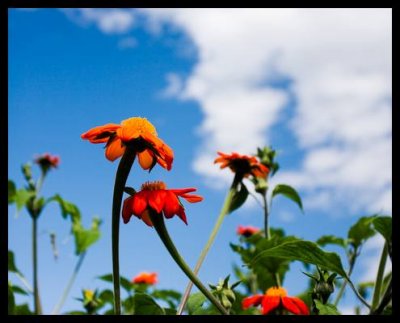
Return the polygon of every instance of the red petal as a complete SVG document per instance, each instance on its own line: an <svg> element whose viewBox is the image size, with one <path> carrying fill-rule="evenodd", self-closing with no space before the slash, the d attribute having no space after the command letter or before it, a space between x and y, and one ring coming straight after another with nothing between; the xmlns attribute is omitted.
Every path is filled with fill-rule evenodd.
<svg viewBox="0 0 400 323"><path fill-rule="evenodd" d="M180 204L177 214L187 226L187 223L188 225L186 215L183 207Z"/></svg>
<svg viewBox="0 0 400 323"><path fill-rule="evenodd" d="M170 218L174 216L174 215L178 213L180 205L179 201L176 195L172 192L168 190L166 190L165 200L164 209L163 207L164 214L166 218Z"/></svg>
<svg viewBox="0 0 400 323"><path fill-rule="evenodd" d="M307 305L300 299L296 297L282 297L282 302L285 309L294 314L299 315L309 315L309 311Z"/></svg>
<svg viewBox="0 0 400 323"><path fill-rule="evenodd" d="M141 215L140 217L148 226L153 227L153 225L149 215L149 211L146 209Z"/></svg>
<svg viewBox="0 0 400 323"><path fill-rule="evenodd" d="M191 203L195 203L199 202L203 200L203 197L199 195L194 195L184 194L180 196L185 199L187 201Z"/></svg>
<svg viewBox="0 0 400 323"><path fill-rule="evenodd" d="M142 214L145 210L147 206L148 192L146 191L141 191L137 193L133 196L132 211L132 213L136 216L140 218Z"/></svg>
<svg viewBox="0 0 400 323"><path fill-rule="evenodd" d="M265 315L279 306L281 297L279 296L265 296L262 301L262 314Z"/></svg>
<svg viewBox="0 0 400 323"><path fill-rule="evenodd" d="M258 306L262 301L264 297L264 295L255 295L253 296L247 297L242 300L242 308L245 309L249 308L251 306Z"/></svg>
<svg viewBox="0 0 400 323"><path fill-rule="evenodd" d="M135 196L132 196L124 200L122 213L123 221L125 224L128 223L132 215L132 205L134 197Z"/></svg>
<svg viewBox="0 0 400 323"><path fill-rule="evenodd" d="M196 188L185 188L181 189L172 189L168 190L179 196L183 195L184 194L193 192L197 190Z"/></svg>
<svg viewBox="0 0 400 323"><path fill-rule="evenodd" d="M107 124L102 126L98 126L93 128L81 135L81 138L84 139L88 140L92 143L103 143L107 142L110 136L115 133L115 132L119 127L120 129L120 125L114 124Z"/></svg>
<svg viewBox="0 0 400 323"><path fill-rule="evenodd" d="M148 196L148 200L149 204L157 213L161 213L162 210L164 206L166 198L166 191L164 190L157 190L153 191L149 191Z"/></svg>

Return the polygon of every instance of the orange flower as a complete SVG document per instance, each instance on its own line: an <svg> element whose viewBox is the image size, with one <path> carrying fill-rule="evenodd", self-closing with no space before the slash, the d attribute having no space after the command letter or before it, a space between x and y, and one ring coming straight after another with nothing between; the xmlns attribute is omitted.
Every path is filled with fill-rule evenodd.
<svg viewBox="0 0 400 323"><path fill-rule="evenodd" d="M228 167L235 173L240 173L243 177L247 177L251 175L255 177L266 178L269 172L268 168L257 160L256 157L244 155L241 155L237 153L227 154L220 152L218 152L219 157L215 159L214 163L221 163L220 169Z"/></svg>
<svg viewBox="0 0 400 323"><path fill-rule="evenodd" d="M166 218L171 218L175 215L179 216L185 224L187 224L186 215L183 207L178 197L181 197L192 203L200 202L204 199L200 196L187 194L196 191L196 188L173 189L166 189L166 184L160 180L155 182L147 182L141 186L141 191L124 200L122 215L124 223L128 223L132 215L132 214L141 219L149 226L153 226L148 213L150 208L151 209L158 213L163 213Z"/></svg>
<svg viewBox="0 0 400 323"><path fill-rule="evenodd" d="M60 158L57 156L53 156L48 153L46 153L42 155L35 159L35 163L36 163L43 169L47 170L51 168L57 168L60 162Z"/></svg>
<svg viewBox="0 0 400 323"><path fill-rule="evenodd" d="M121 125L115 124L108 124L93 128L81 135L81 138L88 140L92 143L106 143L106 148L105 155L108 160L113 161L117 159L123 155L127 145L133 146L137 153L140 165L144 170L151 169L156 163L170 171L174 157L172 149L157 137L157 133L155 128L146 118L134 117L122 121Z"/></svg>
<svg viewBox="0 0 400 323"><path fill-rule="evenodd" d="M292 313L298 315L309 315L309 311L305 303L300 299L296 297L288 297L285 289L281 287L271 287L266 291L265 295L256 295L248 297L242 300L242 305L243 309L247 309L251 306L257 306L261 304L262 308L262 314L266 315L280 306L283 306L283 308Z"/></svg>
<svg viewBox="0 0 400 323"><path fill-rule="evenodd" d="M153 285L157 283L158 281L157 277L157 273L154 273L142 272L133 278L132 282L138 284L144 284Z"/></svg>
<svg viewBox="0 0 400 323"><path fill-rule="evenodd" d="M260 232L260 229L252 226L243 226L239 225L239 227L237 229L237 234L240 235L247 237L249 237L254 234Z"/></svg>

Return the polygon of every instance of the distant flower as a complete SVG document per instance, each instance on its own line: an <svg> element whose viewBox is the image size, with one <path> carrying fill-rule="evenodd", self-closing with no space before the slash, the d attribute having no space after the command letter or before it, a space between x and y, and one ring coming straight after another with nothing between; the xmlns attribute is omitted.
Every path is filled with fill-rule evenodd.
<svg viewBox="0 0 400 323"><path fill-rule="evenodd" d="M57 156L53 156L48 153L46 153L42 155L35 159L35 163L36 163L40 166L43 171L43 172L47 172L49 169L53 168L57 168L60 162L60 158Z"/></svg>
<svg viewBox="0 0 400 323"><path fill-rule="evenodd" d="M138 284L144 284L153 285L157 283L158 281L157 277L157 273L154 273L142 272L133 278L132 282Z"/></svg>
<svg viewBox="0 0 400 323"><path fill-rule="evenodd" d="M166 218L171 218L175 215L179 216L186 225L187 223L184 209L178 197L181 197L192 203L200 202L204 199L200 196L187 194L196 191L196 188L173 189L166 189L166 184L160 180L155 182L147 182L141 186L141 190L125 200L123 206L122 216L125 223L128 223L132 215L132 214L141 219L148 225L153 226L149 216L149 209L151 209L158 213L163 213Z"/></svg>
<svg viewBox="0 0 400 323"><path fill-rule="evenodd" d="M172 166L173 158L174 158L172 149L161 140L157 135L155 128L146 118L134 117L122 121L120 125L116 124L108 124L93 128L81 135L82 139L88 140L92 143L106 143L106 148L105 155L108 160L113 161L117 159L123 155L127 146L133 147L137 153L139 162L142 168L146 170L152 168L157 163L165 169L170 170Z"/></svg>
<svg viewBox="0 0 400 323"><path fill-rule="evenodd" d="M251 226L243 226L239 225L239 227L237 229L237 234L240 235L247 237L249 237L256 233L260 232L261 230L258 228Z"/></svg>
<svg viewBox="0 0 400 323"><path fill-rule="evenodd" d="M242 177L249 177L250 175L261 178L266 178L269 172L268 168L257 160L257 158L253 156L241 155L235 152L231 154L227 154L220 152L218 152L219 157L215 159L214 163L221 163L220 169L228 167L235 173L242 175Z"/></svg>
<svg viewBox="0 0 400 323"><path fill-rule="evenodd" d="M285 289L281 287L271 287L266 291L265 295L256 295L248 297L242 300L242 305L243 309L247 309L251 306L257 306L261 304L262 308L262 314L265 315L278 308L281 307L294 314L299 315L309 315L309 311L306 304L300 299L296 297L288 297Z"/></svg>

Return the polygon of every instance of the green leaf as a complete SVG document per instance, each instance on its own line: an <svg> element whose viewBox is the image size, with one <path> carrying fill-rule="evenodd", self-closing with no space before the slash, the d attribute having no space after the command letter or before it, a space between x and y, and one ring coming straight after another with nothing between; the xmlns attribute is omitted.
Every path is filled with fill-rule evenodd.
<svg viewBox="0 0 400 323"><path fill-rule="evenodd" d="M392 217L388 216L379 216L375 218L374 218L372 222L375 229L377 231L388 241L390 242L392 239Z"/></svg>
<svg viewBox="0 0 400 323"><path fill-rule="evenodd" d="M57 202L60 205L62 216L65 220L69 215L71 217L71 221L74 223L78 223L80 221L81 217L80 211L76 205L63 199L59 194L57 194L52 197L48 199L46 203L53 201Z"/></svg>
<svg viewBox="0 0 400 323"><path fill-rule="evenodd" d="M130 292L132 289L132 284L127 278L120 276L120 283L123 288L128 292ZM97 278L107 282L113 282L113 278L112 274L108 274L101 276L97 277Z"/></svg>
<svg viewBox="0 0 400 323"><path fill-rule="evenodd" d="M329 244L332 244L340 246L344 248L346 247L346 242L343 238L337 237L333 235L322 235L316 242L317 244L323 247Z"/></svg>
<svg viewBox="0 0 400 323"><path fill-rule="evenodd" d="M190 315L193 315L200 310L201 310L202 306L205 302L206 301L206 297L200 292L196 292L198 293L191 294L187 302L187 306L188 312Z"/></svg>
<svg viewBox="0 0 400 323"><path fill-rule="evenodd" d="M164 309L157 304L152 297L146 294L135 293L134 298L134 303L135 315L165 315L165 313Z"/></svg>
<svg viewBox="0 0 400 323"><path fill-rule="evenodd" d="M80 222L78 223L74 223L73 226L72 231L75 237L75 241L76 253L78 255L84 252L93 244L100 238L100 233L99 226L101 222L98 218L94 218L92 222L92 226L90 229L86 229L82 226Z"/></svg>
<svg viewBox="0 0 400 323"><path fill-rule="evenodd" d="M8 271L10 271L16 273L20 273L20 272L16 266L15 264L14 253L12 251L8 250Z"/></svg>
<svg viewBox="0 0 400 323"><path fill-rule="evenodd" d="M25 290L18 286L14 286L16 285L12 286L12 290L14 294L17 293L23 295L29 295Z"/></svg>
<svg viewBox="0 0 400 323"><path fill-rule="evenodd" d="M10 180L8 180L8 204L14 203L15 201L16 190L16 186L14 182Z"/></svg>
<svg viewBox="0 0 400 323"><path fill-rule="evenodd" d="M174 290L154 290L154 292L150 295L156 299L160 299L166 302L167 302L171 309L172 308L176 308L181 300L182 294Z"/></svg>
<svg viewBox="0 0 400 323"><path fill-rule="evenodd" d="M14 315L15 313L15 300L11 284L12 283L8 282L8 315Z"/></svg>
<svg viewBox="0 0 400 323"><path fill-rule="evenodd" d="M18 315L33 315L32 311L29 308L28 304L24 303L26 304L18 305L16 305L15 308L15 314Z"/></svg>
<svg viewBox="0 0 400 323"><path fill-rule="evenodd" d="M165 313L165 315L177 315L177 313L176 309L170 308L163 308L163 309Z"/></svg>
<svg viewBox="0 0 400 323"><path fill-rule="evenodd" d="M317 308L319 312L318 314L321 315L341 315L341 314L333 304L324 304L320 301L318 300L314 300L316 307Z"/></svg>
<svg viewBox="0 0 400 323"><path fill-rule="evenodd" d="M279 184L274 187L274 188L272 192L272 196L271 199L272 199L277 195L282 195L296 203L298 205L302 212L304 212L303 208L302 201L297 191L292 187L288 185L283 184Z"/></svg>
<svg viewBox="0 0 400 323"><path fill-rule="evenodd" d="M372 227L372 222L375 217L376 216L372 216L370 217L362 217L349 229L348 234L348 238L351 244L356 248L357 248L368 239L376 234Z"/></svg>
<svg viewBox="0 0 400 323"><path fill-rule="evenodd" d="M228 214L239 208L242 204L243 205L246 200L249 193L247 187L242 183L240 183L240 190L236 190L235 194L233 195L232 200L229 206L229 208L227 214Z"/></svg>
<svg viewBox="0 0 400 323"><path fill-rule="evenodd" d="M15 196L15 201L17 209L17 211L20 211L27 203L31 198L35 196L35 192L29 191L24 189L20 189L16 191Z"/></svg>
<svg viewBox="0 0 400 323"><path fill-rule="evenodd" d="M313 242L300 240L294 240L296 241L286 242L266 250L259 252L250 264L253 265L264 258L273 256L278 258L282 258L292 260L296 260L320 266L328 270L335 272L343 277L347 278L346 272L343 268L340 257L336 253L326 252L321 249Z"/></svg>
<svg viewBox="0 0 400 323"><path fill-rule="evenodd" d="M87 312L81 311L72 311L64 313L64 315L87 315Z"/></svg>

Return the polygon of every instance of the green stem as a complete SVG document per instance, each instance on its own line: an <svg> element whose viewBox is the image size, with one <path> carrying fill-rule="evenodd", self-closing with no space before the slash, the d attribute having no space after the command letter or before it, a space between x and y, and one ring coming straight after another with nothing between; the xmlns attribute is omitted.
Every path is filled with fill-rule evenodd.
<svg viewBox="0 0 400 323"><path fill-rule="evenodd" d="M264 230L266 239L269 240L271 236L270 232L269 221L269 215L267 199L266 194L267 196L267 192L266 190L265 194L262 194L263 200L264 218Z"/></svg>
<svg viewBox="0 0 400 323"><path fill-rule="evenodd" d="M349 269L347 275L349 278L352 273L355 263L355 261L357 257L357 250L354 250L354 251L349 258ZM347 280L344 280L341 286L336 298L334 302L334 306L338 307L337 306L340 300L343 295L345 288L347 284Z"/></svg>
<svg viewBox="0 0 400 323"><path fill-rule="evenodd" d="M36 315L38 315L42 314L42 312L39 294L38 279L38 271L37 250L38 252L37 243L37 222L38 218L36 217L32 217L33 224L32 227L32 235L33 267L33 280L34 302L34 311Z"/></svg>
<svg viewBox="0 0 400 323"><path fill-rule="evenodd" d="M371 310L370 315L377 315L382 313L385 308L390 302L392 298L392 279L391 277L385 292L380 303L375 310Z"/></svg>
<svg viewBox="0 0 400 323"><path fill-rule="evenodd" d="M33 294L33 290L29 283L26 279L21 273L17 272L15 273L16 275L20 280L30 294Z"/></svg>
<svg viewBox="0 0 400 323"><path fill-rule="evenodd" d="M120 161L116 175L113 194L112 217L112 251L113 273L114 299L114 310L116 315L121 315L120 285L119 262L119 229L121 206L122 199L125 185L131 168L136 156L136 151L131 147L127 146L125 152Z"/></svg>
<svg viewBox="0 0 400 323"><path fill-rule="evenodd" d="M80 256L73 272L64 291L60 300L57 304L53 310L52 314L54 315L59 313L60 310L65 302L65 301L76 278L84 259L87 252L83 252Z"/></svg>
<svg viewBox="0 0 400 323"><path fill-rule="evenodd" d="M379 303L381 294L382 284L384 276L384 271L388 254L388 246L386 242L383 248L380 261L377 274L373 296L372 305L372 311L376 309Z"/></svg>
<svg viewBox="0 0 400 323"><path fill-rule="evenodd" d="M369 305L367 301L363 298L355 287L351 280L347 277L348 278L345 278L348 282L353 291L359 300L369 309L371 309L371 305Z"/></svg>
<svg viewBox="0 0 400 323"><path fill-rule="evenodd" d="M177 264L187 276L199 289L210 301L219 310L221 314L228 315L230 314L227 311L201 282L191 270L180 255L172 241L165 226L164 219L162 214L158 214L149 209L149 215L152 222L160 238L170 254Z"/></svg>
<svg viewBox="0 0 400 323"><path fill-rule="evenodd" d="M239 179L236 175L226 197L223 205L219 215L206 244L201 252L193 271L194 274L197 275L207 254L213 243L225 217L229 213L229 209L231 205L232 200L237 190L237 187ZM177 315L181 315L183 311L189 297L191 290L193 286L193 282L189 281L184 293L181 301L177 310Z"/></svg>

